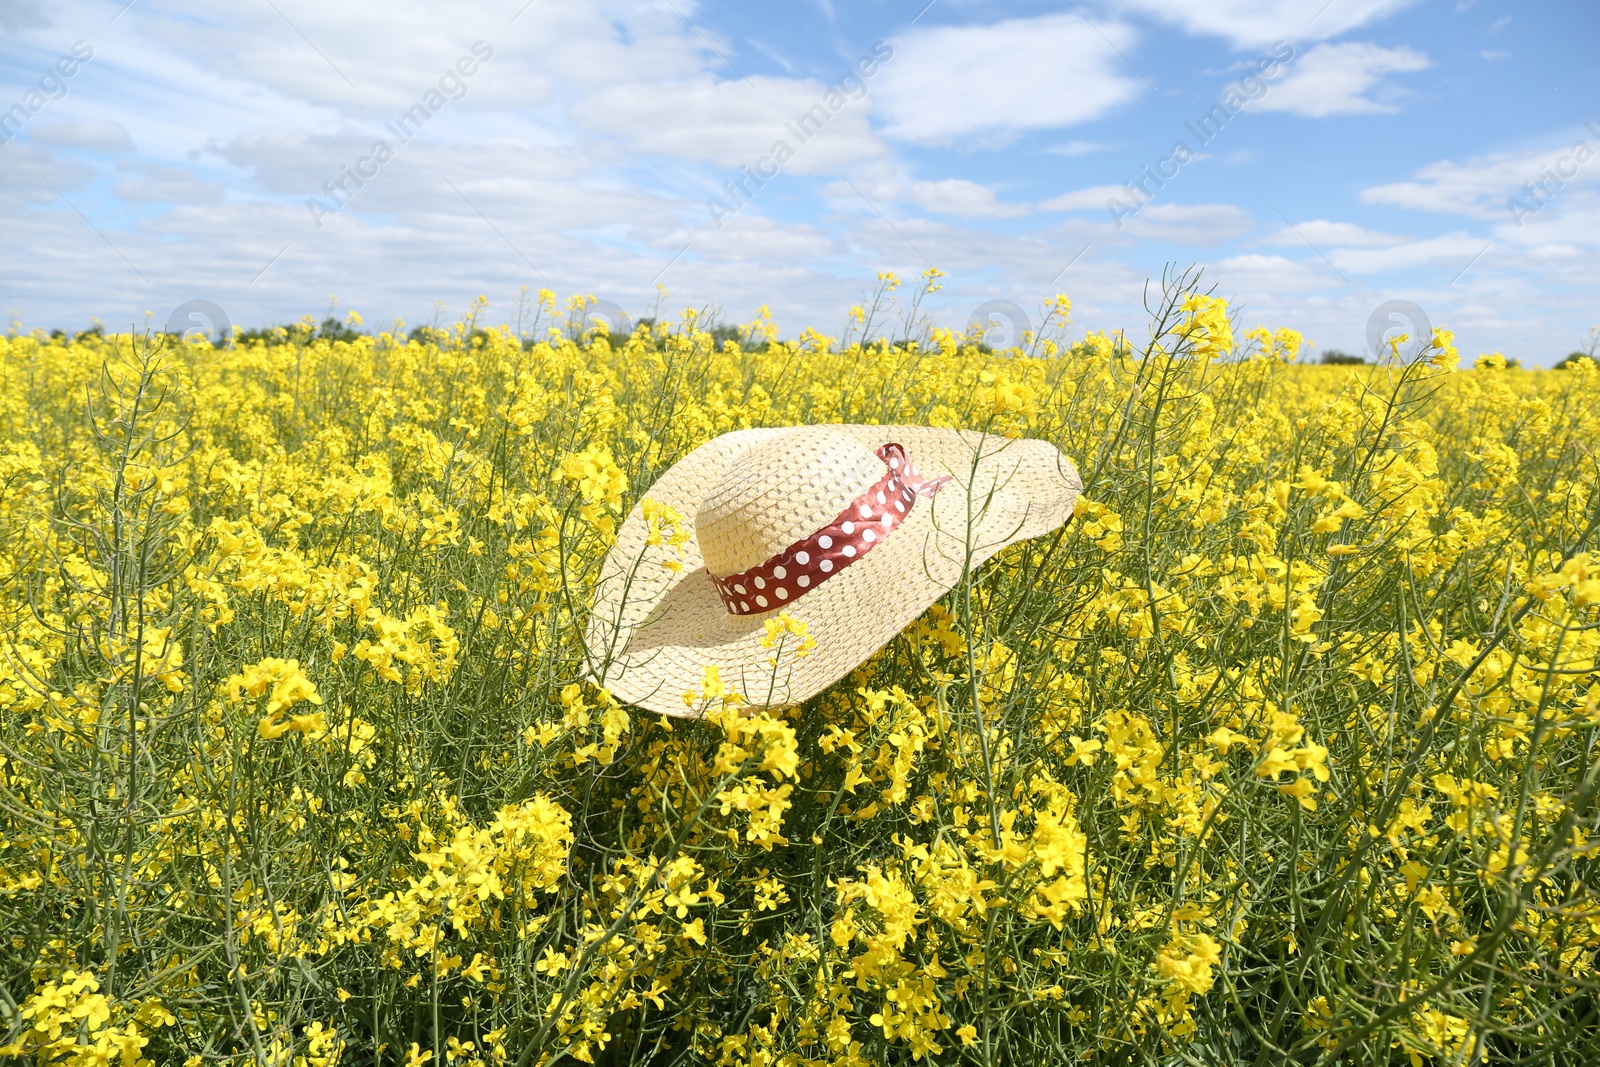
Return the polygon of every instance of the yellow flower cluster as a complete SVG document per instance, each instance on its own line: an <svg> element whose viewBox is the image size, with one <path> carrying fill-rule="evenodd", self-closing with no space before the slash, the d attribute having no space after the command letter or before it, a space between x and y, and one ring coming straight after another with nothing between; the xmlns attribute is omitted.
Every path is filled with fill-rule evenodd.
<svg viewBox="0 0 1600 1067"><path fill-rule="evenodd" d="M338 339L307 321L220 347L127 336L0 337L0 1056L40 1064L493 1065L580 1062L852 1067L892 1062L1593 1062L1600 1054L1591 1014L1600 986L1596 739L1600 734L1600 370L1524 371L1495 353L1463 371L1449 330L1436 330L1417 360L1356 368L1308 366L1295 330L1243 326L1189 277L1170 279L1144 346L1119 333L1072 338L1067 298L1050 301L1040 330L1002 353L926 323L920 310L939 273L906 282L885 273L837 340L811 329L786 342L765 310L734 332L687 313L622 334L588 324L592 299L537 294L498 327L481 300L459 324ZM673 572L687 570L693 518L648 498L648 485L687 451L733 429L824 422L914 423L1046 438L1076 461L1087 487L1068 526L997 555L849 675L805 706L773 708L709 666L674 720L625 707L592 680L613 650L585 644L599 566L632 508ZM749 631L775 666L811 655L841 636L780 612Z"/></svg>
<svg viewBox="0 0 1600 1067"><path fill-rule="evenodd" d="M74 1067L99 1067L115 1063L128 1067L155 1067L144 1052L154 1031L177 1021L156 997L134 1007L114 1003L101 992L100 982L93 972L68 969L42 984L17 1008L13 1042L0 1047L0 1055Z"/></svg>
<svg viewBox="0 0 1600 1067"><path fill-rule="evenodd" d="M257 726L259 736L269 741L291 731L315 735L326 732L326 721L322 712L298 715L285 715L288 709L303 701L322 706L323 701L314 684L302 673L298 661L268 658L245 667L241 673L233 675L223 683L223 689L230 702L238 703L245 697L260 697L267 694L266 713Z"/></svg>

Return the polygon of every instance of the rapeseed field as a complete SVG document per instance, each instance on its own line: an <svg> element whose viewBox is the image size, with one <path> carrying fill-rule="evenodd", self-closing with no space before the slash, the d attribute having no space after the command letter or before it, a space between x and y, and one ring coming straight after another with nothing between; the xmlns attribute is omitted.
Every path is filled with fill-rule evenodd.
<svg viewBox="0 0 1600 1067"><path fill-rule="evenodd" d="M1292 329L1247 330L1183 275L1154 297L1149 329L1068 340L1066 299L1026 347L995 353L943 330L875 338L879 303L852 316L850 335L780 340L766 316L720 345L693 312L622 334L547 326L493 327L484 305L450 329L327 339L307 323L224 346L136 335L0 338L0 1060L65 1065L541 1065L561 1062L846 1067L873 1064L1592 1063L1600 1060L1600 746L1600 376L1592 362L1525 372L1492 354L1464 367L1445 329L1375 367L1308 366ZM714 673L685 698L706 714L677 720L621 705L592 682L584 641L596 574L622 520L666 467L712 436L749 426L907 422L1044 438L1075 460L1086 487L1071 523L995 557L858 670L806 705L754 712Z"/></svg>

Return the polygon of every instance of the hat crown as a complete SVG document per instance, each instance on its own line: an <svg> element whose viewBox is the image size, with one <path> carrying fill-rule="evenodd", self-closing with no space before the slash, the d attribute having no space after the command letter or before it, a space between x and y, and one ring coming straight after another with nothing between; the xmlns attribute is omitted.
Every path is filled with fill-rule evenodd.
<svg viewBox="0 0 1600 1067"><path fill-rule="evenodd" d="M715 576L730 576L753 568L833 521L841 512L884 475L885 463L871 449L848 434L829 429L807 428L776 437L749 449L727 468L706 495L696 515L696 536L707 570Z"/></svg>

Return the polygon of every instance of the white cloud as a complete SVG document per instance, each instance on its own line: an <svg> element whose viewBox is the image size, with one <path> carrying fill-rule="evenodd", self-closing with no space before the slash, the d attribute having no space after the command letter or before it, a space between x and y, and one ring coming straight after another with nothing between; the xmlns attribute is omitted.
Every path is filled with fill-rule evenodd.
<svg viewBox="0 0 1600 1067"><path fill-rule="evenodd" d="M376 116L410 105L479 40L493 51L493 58L467 80L474 104L495 103L528 107L609 85L687 78L722 63L715 50L670 8L608 0L573 0L560 4L531 3L510 23L505 4L489 0L460 0L445 6L411 5L399 10L381 0L349 0L335 5L309 0L280 0L274 5L230 5L202 18L172 0L141 0L138 25L154 42L185 56L218 79L242 79L269 88L288 99L310 101L347 115Z"/></svg>
<svg viewBox="0 0 1600 1067"><path fill-rule="evenodd" d="M28 28L49 26L50 22L45 13L46 4L35 0L0 0L0 28L9 33L15 33Z"/></svg>
<svg viewBox="0 0 1600 1067"><path fill-rule="evenodd" d="M1004 134L1030 129L1063 127L1097 118L1138 95L1145 83L1132 74L1117 50L1130 51L1135 43L1135 32L1123 22L1100 22L1104 38L1074 13L1009 20L982 26L943 26L917 30L895 44L895 56L884 67L874 93L881 98L890 121L887 133L894 137L922 143L938 143L985 134Z"/></svg>
<svg viewBox="0 0 1600 1067"><path fill-rule="evenodd" d="M1107 201L1112 198L1126 199L1127 194L1121 186L1113 185L1100 185L1067 192L1042 202L1038 206L1041 211L1063 212L1095 209L1102 210L1106 208Z"/></svg>
<svg viewBox="0 0 1600 1067"><path fill-rule="evenodd" d="M40 143L87 149L93 151L112 153L132 151L135 147L126 129L120 123L101 121L86 121L82 122L57 122L43 123L30 129L29 138Z"/></svg>
<svg viewBox="0 0 1600 1067"><path fill-rule="evenodd" d="M945 179L938 181L919 181L913 184L907 196L911 202L932 213L964 217L995 218L1014 217L1028 213L1029 209L1026 205L999 202L993 188L962 179Z"/></svg>
<svg viewBox="0 0 1600 1067"><path fill-rule="evenodd" d="M1593 253L1592 248L1587 249L1577 245L1556 243L1536 246L1528 250L1529 256L1536 259L1566 262L1571 262L1589 259Z"/></svg>
<svg viewBox="0 0 1600 1067"><path fill-rule="evenodd" d="M1568 249L1585 246L1591 259L1600 251L1600 189L1569 189L1546 201L1545 207L1530 215L1524 214L1519 216L1520 225L1509 218L1493 229L1496 242L1523 247L1532 258L1552 260L1566 258Z"/></svg>
<svg viewBox="0 0 1600 1067"><path fill-rule="evenodd" d="M1363 274L1377 274L1428 265L1444 268L1446 278L1453 276L1468 265L1489 243L1485 239L1459 232L1425 239L1412 239L1382 247L1327 249L1327 253L1341 270Z"/></svg>
<svg viewBox="0 0 1600 1067"><path fill-rule="evenodd" d="M1147 207L1127 222L1126 230L1137 238L1189 245L1210 245L1233 239L1251 231L1255 225L1253 217L1241 208L1230 204L1209 204L1193 205L1155 204Z"/></svg>
<svg viewBox="0 0 1600 1067"><path fill-rule="evenodd" d="M1310 117L1321 117L1340 114L1393 112L1398 110L1397 105L1367 96L1385 74L1421 71L1431 65L1426 55L1406 47L1385 48L1366 41L1318 45L1291 63L1284 79L1271 85L1267 93L1251 106L1265 111L1286 111Z"/></svg>
<svg viewBox="0 0 1600 1067"><path fill-rule="evenodd" d="M1322 8L1323 0L1138 0L1125 0L1123 5L1180 26L1192 34L1223 37L1240 49L1281 41L1325 40L1382 19L1409 5L1415 0L1336 0Z"/></svg>
<svg viewBox="0 0 1600 1067"><path fill-rule="evenodd" d="M1325 290L1332 275L1319 260L1311 263L1293 260L1286 257L1250 253L1223 258L1209 265L1209 269L1225 286L1261 294L1300 294Z"/></svg>
<svg viewBox="0 0 1600 1067"><path fill-rule="evenodd" d="M860 210L862 195L875 203L898 201L903 197L910 180L904 168L886 159L880 159L854 170L848 184L841 180L832 181L822 187L822 195L836 202L835 206L851 211Z"/></svg>
<svg viewBox="0 0 1600 1067"><path fill-rule="evenodd" d="M224 190L220 184L203 181L189 168L160 166L151 164L133 164L120 167L131 176L116 183L113 188L114 193L125 200L154 203L199 203L220 200Z"/></svg>
<svg viewBox="0 0 1600 1067"><path fill-rule="evenodd" d="M1415 170L1410 180L1380 185L1361 191L1361 202L1425 211L1455 214L1481 219L1513 219L1508 201L1514 198L1532 208L1536 198L1547 203L1559 203L1578 186L1593 186L1600 178L1600 140L1592 136L1551 148L1527 152L1501 152L1470 158L1463 163L1443 159ZM1525 187L1533 182L1533 191Z"/></svg>
<svg viewBox="0 0 1600 1067"><path fill-rule="evenodd" d="M1408 238L1373 231L1351 223L1318 219L1299 223L1294 227L1281 229L1263 239L1265 243L1279 245L1304 246L1307 241L1318 247L1382 247L1403 242Z"/></svg>
<svg viewBox="0 0 1600 1067"><path fill-rule="evenodd" d="M726 220L723 228L694 236L696 255L702 262L760 264L776 259L783 262L798 263L834 254L840 250L837 242L825 232L810 224L782 224L760 215L751 210L746 210Z"/></svg>
<svg viewBox="0 0 1600 1067"><path fill-rule="evenodd" d="M783 169L795 173L816 173L882 154L886 150L868 123L866 101L838 93L833 99L840 106L835 111L825 102L829 88L815 81L757 77L749 80L715 81L709 78L651 86L626 85L601 90L578 104L572 113L584 126L624 139L632 150L735 168L754 163L783 141L794 154Z"/></svg>
<svg viewBox="0 0 1600 1067"><path fill-rule="evenodd" d="M26 205L59 204L58 194L51 184L69 192L93 179L95 171L77 160L64 159L40 146L25 141L0 147L5 163L0 169L0 206L6 219L7 235L6 247L24 248L23 221L33 213L20 210Z"/></svg>
<svg viewBox="0 0 1600 1067"><path fill-rule="evenodd" d="M1078 139L1047 147L1041 151L1049 154L1070 157L1077 157L1105 151L1112 146L1102 143Z"/></svg>

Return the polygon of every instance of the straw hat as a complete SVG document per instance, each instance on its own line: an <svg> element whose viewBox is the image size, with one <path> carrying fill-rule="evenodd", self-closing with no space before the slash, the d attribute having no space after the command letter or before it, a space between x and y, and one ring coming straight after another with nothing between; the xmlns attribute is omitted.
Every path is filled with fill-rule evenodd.
<svg viewBox="0 0 1600 1067"><path fill-rule="evenodd" d="M1082 487L1077 470L1052 444L959 430L909 426L835 425L735 431L701 445L666 472L624 521L601 573L587 635L592 675L620 700L670 715L698 715L703 708L686 704L684 693L703 690L707 666L717 668L721 681L755 707L797 703L815 695L865 661L981 563L1010 544L1051 531L1068 519ZM799 639L789 634L776 650L762 646L767 623L782 611L808 626L814 649L796 656ZM645 516L645 503L673 508L692 537L675 547Z"/></svg>

